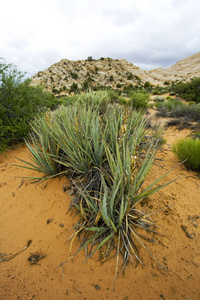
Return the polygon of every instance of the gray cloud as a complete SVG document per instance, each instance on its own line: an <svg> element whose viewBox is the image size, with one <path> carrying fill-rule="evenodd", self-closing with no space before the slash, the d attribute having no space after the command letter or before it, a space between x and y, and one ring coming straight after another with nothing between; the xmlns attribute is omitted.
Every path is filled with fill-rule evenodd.
<svg viewBox="0 0 200 300"><path fill-rule="evenodd" d="M200 0L137 0L133 1L129 0L99 0L95 2L91 0L78 0L74 1L66 0L51 1L47 0L36 0L28 5L26 0L7 0L1 7L4 12L0 20L0 40L1 48L0 53L7 61L15 64L23 71L28 71L30 75L46 68L63 58L67 58L72 60L85 59L88 55L97 58L104 57L123 58L144 69L151 69L157 67L168 67L185 57L200 51L200 20L199 16L200 6Z"/></svg>

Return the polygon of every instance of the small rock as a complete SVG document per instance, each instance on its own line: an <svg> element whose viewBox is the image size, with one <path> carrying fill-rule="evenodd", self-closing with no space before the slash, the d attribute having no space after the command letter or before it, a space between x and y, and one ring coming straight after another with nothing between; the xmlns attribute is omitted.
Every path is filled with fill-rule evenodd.
<svg viewBox="0 0 200 300"><path fill-rule="evenodd" d="M97 283L95 286L96 291L97 290L101 289L101 288Z"/></svg>
<svg viewBox="0 0 200 300"><path fill-rule="evenodd" d="M53 221L55 219L50 218L52 219L48 219L47 221L47 225Z"/></svg>
<svg viewBox="0 0 200 300"><path fill-rule="evenodd" d="M193 239L194 237L188 232L187 227L188 226L181 225L181 227L185 233L188 238Z"/></svg>
<svg viewBox="0 0 200 300"><path fill-rule="evenodd" d="M64 224L62 223L59 224L60 227L64 227Z"/></svg>
<svg viewBox="0 0 200 300"><path fill-rule="evenodd" d="M37 252L35 253L31 253L31 255L28 259L29 263L32 265L37 264L39 260L40 260L45 257L47 256L45 255L41 255Z"/></svg>

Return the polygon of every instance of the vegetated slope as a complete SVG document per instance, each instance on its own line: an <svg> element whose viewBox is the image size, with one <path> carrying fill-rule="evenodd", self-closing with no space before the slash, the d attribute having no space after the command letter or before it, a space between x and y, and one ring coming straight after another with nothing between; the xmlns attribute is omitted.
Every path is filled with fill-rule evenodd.
<svg viewBox="0 0 200 300"><path fill-rule="evenodd" d="M159 68L149 71L145 71L124 59L101 58L97 60L93 60L91 57L85 60L71 61L67 59L62 59L61 61L54 64L47 69L39 72L32 77L32 85L42 84L47 90L56 94L66 94L70 91L76 91L77 89L86 90L89 88L95 88L97 89L103 86L113 88L122 88L130 86L130 85L142 87L147 82L155 86L159 85L162 86L169 82L169 83L173 82L186 81L191 78L200 76L200 52L191 56L181 60L174 65L167 69Z"/></svg>

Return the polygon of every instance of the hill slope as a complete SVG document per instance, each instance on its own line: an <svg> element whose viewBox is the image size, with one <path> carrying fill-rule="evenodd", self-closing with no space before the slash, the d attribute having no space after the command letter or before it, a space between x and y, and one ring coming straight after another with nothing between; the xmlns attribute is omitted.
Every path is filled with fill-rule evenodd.
<svg viewBox="0 0 200 300"><path fill-rule="evenodd" d="M169 68L167 69L159 68L149 71L145 71L124 59L119 59L103 58L96 60L90 60L92 59L73 61L63 59L59 62L54 64L47 69L36 74L32 77L32 85L42 84L45 88L47 90L56 94L65 94L76 89L77 88L85 90L90 87L97 87L104 86L112 88L122 88L130 85L137 86L135 85L143 86L147 82L155 86L159 85L163 86L166 81L172 82L173 81L178 81L187 80L194 77L200 77L200 52L181 60Z"/></svg>

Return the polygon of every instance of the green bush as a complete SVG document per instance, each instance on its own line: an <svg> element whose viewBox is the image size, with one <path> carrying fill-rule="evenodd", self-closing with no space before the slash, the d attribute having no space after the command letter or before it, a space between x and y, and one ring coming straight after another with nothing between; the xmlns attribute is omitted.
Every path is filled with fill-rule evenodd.
<svg viewBox="0 0 200 300"><path fill-rule="evenodd" d="M148 101L150 100L150 97L148 93L137 92L133 92L135 93L132 93L130 97L129 104L135 109L139 110L143 110L147 109L148 105Z"/></svg>
<svg viewBox="0 0 200 300"><path fill-rule="evenodd" d="M178 83L171 86L170 89L174 94L180 94L178 95L187 101L194 101L198 103L200 102L200 78L198 77L196 78L191 79L191 81L186 83Z"/></svg>
<svg viewBox="0 0 200 300"><path fill-rule="evenodd" d="M70 71L70 74L73 79L77 80L78 78L78 74L74 72Z"/></svg>
<svg viewBox="0 0 200 300"><path fill-rule="evenodd" d="M181 161L185 161L184 163L186 167L195 171L200 171L200 141L197 137L196 139L188 139L180 140L176 143L173 146L173 151Z"/></svg>
<svg viewBox="0 0 200 300"><path fill-rule="evenodd" d="M79 92L78 85L75 83L73 83L70 87L69 93L73 93L72 92L74 93L78 93Z"/></svg>
<svg viewBox="0 0 200 300"><path fill-rule="evenodd" d="M0 68L0 151L1 151L11 144L16 143L22 141L30 129L29 122L31 120L39 113L44 113L48 109L55 109L59 102L54 96L49 93L43 91L41 87L37 86L37 87L30 86L30 80L23 81L25 74L17 71L16 67L11 64L7 64L1 59Z"/></svg>
<svg viewBox="0 0 200 300"><path fill-rule="evenodd" d="M115 81L114 80L114 79L113 75L110 75L109 80L111 82Z"/></svg>

